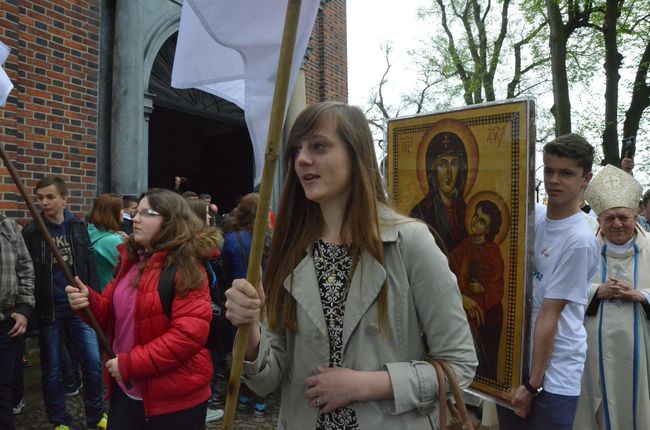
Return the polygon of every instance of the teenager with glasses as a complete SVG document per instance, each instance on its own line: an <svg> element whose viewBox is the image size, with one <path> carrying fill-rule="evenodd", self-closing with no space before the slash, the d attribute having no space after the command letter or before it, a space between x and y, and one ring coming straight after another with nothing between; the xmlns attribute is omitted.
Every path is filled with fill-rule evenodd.
<svg viewBox="0 0 650 430"><path fill-rule="evenodd" d="M72 308L76 310L88 307L107 334L117 357L107 361L106 368L111 377L108 385L110 400L108 428L123 430L138 429L191 430L204 428L212 374L212 365L209 352L205 347L212 314L208 281L202 262L210 257L219 243L219 236L195 216L181 196L169 190L151 189L141 199L135 212L133 236L119 247L120 259L116 277L106 288L101 295L89 289L78 280L76 287L68 286L66 290ZM158 284L163 270L170 265L176 268L175 286L170 319L164 311L158 290Z"/></svg>

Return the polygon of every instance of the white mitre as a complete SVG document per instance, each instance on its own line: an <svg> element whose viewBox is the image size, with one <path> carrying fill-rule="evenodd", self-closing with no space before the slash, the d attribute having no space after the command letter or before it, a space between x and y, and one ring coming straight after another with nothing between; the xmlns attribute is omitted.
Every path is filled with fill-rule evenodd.
<svg viewBox="0 0 650 430"><path fill-rule="evenodd" d="M585 199L597 215L599 215L609 209L620 207L630 208L636 210L642 194L642 186L631 175L612 165L606 165L592 180L586 189L584 195Z"/></svg>

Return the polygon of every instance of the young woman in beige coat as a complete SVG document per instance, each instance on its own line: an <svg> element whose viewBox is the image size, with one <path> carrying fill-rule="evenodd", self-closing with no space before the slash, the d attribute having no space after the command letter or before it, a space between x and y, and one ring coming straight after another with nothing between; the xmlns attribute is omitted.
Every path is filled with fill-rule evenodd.
<svg viewBox="0 0 650 430"><path fill-rule="evenodd" d="M243 376L245 383L262 396L282 387L279 423L281 429L374 429L380 428L425 429L437 428L438 382L434 368L426 360L427 346L434 357L445 360L452 366L462 387L471 383L477 362L471 336L456 282L445 257L423 223L399 215L387 207L374 153L372 137L365 117L358 108L331 102L310 106L299 115L291 131L285 157L287 178L283 189L267 272L259 289L260 299L253 299L254 288L244 280L236 280L227 294L227 317L236 325L252 324Z"/></svg>

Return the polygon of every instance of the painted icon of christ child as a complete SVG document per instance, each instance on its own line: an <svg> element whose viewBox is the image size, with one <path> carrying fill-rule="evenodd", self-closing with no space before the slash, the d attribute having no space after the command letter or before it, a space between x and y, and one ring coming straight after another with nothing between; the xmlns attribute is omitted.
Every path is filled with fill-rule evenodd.
<svg viewBox="0 0 650 430"><path fill-rule="evenodd" d="M503 315L502 301L504 290L504 264L499 245L493 240L499 233L502 223L502 215L498 206L490 200L481 200L476 205L471 219L469 235L450 254L450 263L452 271L456 274L463 299L463 305L468 317L475 341L479 365L476 374L496 380L499 343L501 334Z"/></svg>

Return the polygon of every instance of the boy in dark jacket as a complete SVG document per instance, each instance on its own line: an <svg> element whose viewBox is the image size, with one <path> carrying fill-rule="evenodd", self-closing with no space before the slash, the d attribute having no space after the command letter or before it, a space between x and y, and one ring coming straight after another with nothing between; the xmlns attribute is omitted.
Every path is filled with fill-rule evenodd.
<svg viewBox="0 0 650 430"><path fill-rule="evenodd" d="M66 331L70 336L79 354L84 375L84 401L87 424L89 428L106 429L106 418L102 396L102 370L97 339L92 329L82 321L70 307L64 289L68 283L33 221L23 230L23 237L33 260L36 280L35 285L36 313L40 326L39 341L41 357L41 372L44 403L48 419L57 429L66 430L72 421L66 410L61 353ZM36 186L36 194L42 210L41 215L60 253L74 275L96 288L98 284L94 256L85 223L66 209L68 192L64 180L55 176L49 176L40 180Z"/></svg>

